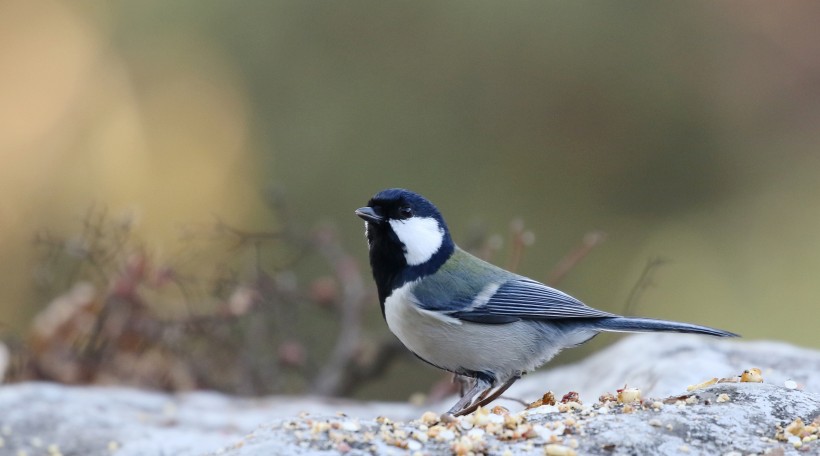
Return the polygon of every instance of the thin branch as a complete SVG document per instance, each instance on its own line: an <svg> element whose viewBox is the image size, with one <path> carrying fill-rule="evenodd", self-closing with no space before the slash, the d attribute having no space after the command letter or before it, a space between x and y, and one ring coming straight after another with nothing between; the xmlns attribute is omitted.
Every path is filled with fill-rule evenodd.
<svg viewBox="0 0 820 456"><path fill-rule="evenodd" d="M638 280L632 289L627 299L623 314L629 316L633 308L637 307L637 304L641 296L653 283L652 279L654 274L660 266L666 264L670 261L659 257L655 257L648 260Z"/></svg>
<svg viewBox="0 0 820 456"><path fill-rule="evenodd" d="M333 267L336 275L342 285L342 298L339 308L341 312L340 321L340 327L335 346L328 360L319 372L313 386L314 392L325 395L339 395L347 367L354 362L360 348L362 328L362 315L363 305L366 294L361 273L355 260L343 250L332 232L326 230L318 236L317 246L320 252Z"/></svg>
<svg viewBox="0 0 820 456"><path fill-rule="evenodd" d="M556 285L562 281L569 271L582 261L593 249L603 243L606 238L606 233L599 231L593 231L586 234L583 238L581 244L571 251L558 262L549 273L547 277L546 283L552 286Z"/></svg>
<svg viewBox="0 0 820 456"><path fill-rule="evenodd" d="M525 230L523 220L519 219L514 219L510 225L510 249L507 267L507 269L514 272L519 268L525 249L534 242L534 234L530 231Z"/></svg>
<svg viewBox="0 0 820 456"><path fill-rule="evenodd" d="M407 357L409 353L400 341L393 336L377 345L376 353L372 360L365 365L353 363L348 364L338 388L337 395L349 396L366 382L373 379L381 377L387 370L394 360L400 357Z"/></svg>
<svg viewBox="0 0 820 456"><path fill-rule="evenodd" d="M223 231L235 237L237 240L236 244L233 248L239 248L251 243L257 243L267 241L282 239L282 233L270 231L251 231L239 229L227 224L223 221L218 216L214 216L215 220L215 227L219 230Z"/></svg>

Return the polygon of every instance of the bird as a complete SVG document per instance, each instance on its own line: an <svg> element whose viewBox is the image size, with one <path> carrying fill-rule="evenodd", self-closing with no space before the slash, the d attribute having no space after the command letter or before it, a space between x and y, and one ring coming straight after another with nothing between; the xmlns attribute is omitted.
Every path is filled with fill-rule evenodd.
<svg viewBox="0 0 820 456"><path fill-rule="evenodd" d="M435 367L454 373L467 387L458 401L445 415L460 416L467 415L495 400L523 375L545 364L563 349L580 345L601 332L671 332L694 333L720 337L738 337L732 332L688 323L622 316L590 307L568 294L534 280L493 265L461 249L454 243L447 224L436 206L418 193L400 188L390 188L377 192L365 206L354 211L364 221L371 268L383 317L392 333L417 357Z"/></svg>

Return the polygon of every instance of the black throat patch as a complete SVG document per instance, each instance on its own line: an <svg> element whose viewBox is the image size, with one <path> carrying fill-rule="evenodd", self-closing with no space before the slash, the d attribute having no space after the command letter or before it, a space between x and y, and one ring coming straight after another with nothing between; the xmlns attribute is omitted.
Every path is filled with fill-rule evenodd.
<svg viewBox="0 0 820 456"><path fill-rule="evenodd" d="M393 291L406 283L434 273L441 267L453 253L455 246L447 233L439 249L429 260L422 264L412 266L408 265L405 256L405 247L388 223L378 223L368 222L367 235L369 246L369 257L373 276L377 286L379 300L383 317L385 301Z"/></svg>

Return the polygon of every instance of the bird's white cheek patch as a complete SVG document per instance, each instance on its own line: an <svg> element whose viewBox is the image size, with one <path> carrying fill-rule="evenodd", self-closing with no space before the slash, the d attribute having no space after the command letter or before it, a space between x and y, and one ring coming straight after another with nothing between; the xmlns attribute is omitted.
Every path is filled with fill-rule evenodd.
<svg viewBox="0 0 820 456"><path fill-rule="evenodd" d="M405 220L390 220L390 224L393 230L406 249L405 258L408 265L413 266L425 263L438 251L443 242L444 232L434 218L424 217L415 217Z"/></svg>

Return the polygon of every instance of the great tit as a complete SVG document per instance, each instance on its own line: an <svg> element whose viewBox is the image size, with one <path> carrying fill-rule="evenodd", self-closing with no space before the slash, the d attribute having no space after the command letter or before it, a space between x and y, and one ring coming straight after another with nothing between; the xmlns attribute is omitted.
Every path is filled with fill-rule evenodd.
<svg viewBox="0 0 820 456"><path fill-rule="evenodd" d="M369 249L369 258L383 316L389 328L410 351L427 363L465 378L471 386L448 413L457 416L468 414L496 399L523 374L544 364L565 348L582 344L602 331L627 332L648 332L661 331L695 333L724 337L738 336L730 332L692 324L643 318L625 317L592 308L569 295L531 279L500 268L471 255L456 245L440 212L429 200L409 190L394 188L379 192L354 214L365 220L365 231Z"/></svg>

